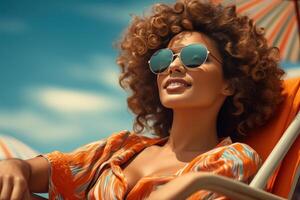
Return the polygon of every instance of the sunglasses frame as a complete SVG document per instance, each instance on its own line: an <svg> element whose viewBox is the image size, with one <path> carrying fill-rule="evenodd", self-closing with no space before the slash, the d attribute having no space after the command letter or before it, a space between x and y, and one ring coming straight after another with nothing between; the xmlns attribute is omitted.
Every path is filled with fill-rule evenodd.
<svg viewBox="0 0 300 200"><path fill-rule="evenodd" d="M173 52L170 48L166 48L160 49L155 52L154 53L148 61L148 64L151 72L157 75L158 74L160 74L164 72L169 68L171 63L174 61L174 57L178 57L182 65L187 69L193 69L198 67L205 63L209 55L210 54L215 60L221 64L223 63L215 56L211 53L205 45L196 43L194 43L192 44L187 45L180 49L180 52L176 53ZM207 53L203 63L196 67L189 67L185 65L182 61L181 56L180 56L183 49L196 44L203 46L206 50ZM165 49L169 50L172 54L172 59L170 63L167 68L162 71L157 73L157 72L152 71L150 64L150 61L152 57L155 53L159 51L163 50Z"/></svg>

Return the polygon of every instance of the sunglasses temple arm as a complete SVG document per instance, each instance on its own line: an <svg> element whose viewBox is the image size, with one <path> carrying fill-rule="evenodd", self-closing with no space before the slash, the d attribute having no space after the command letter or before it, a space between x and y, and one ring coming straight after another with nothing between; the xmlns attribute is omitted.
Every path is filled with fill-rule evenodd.
<svg viewBox="0 0 300 200"><path fill-rule="evenodd" d="M209 55L210 55L217 61L221 64L223 64L218 58L211 53L209 51Z"/></svg>

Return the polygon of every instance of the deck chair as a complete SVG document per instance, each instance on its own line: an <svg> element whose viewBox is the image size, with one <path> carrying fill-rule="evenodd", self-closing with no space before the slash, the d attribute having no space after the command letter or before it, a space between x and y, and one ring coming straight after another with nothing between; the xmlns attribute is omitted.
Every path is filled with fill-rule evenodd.
<svg viewBox="0 0 300 200"><path fill-rule="evenodd" d="M278 109L273 119L265 126L259 130L257 130L245 142L254 148L265 161L267 158L272 156L270 154L273 148L274 152L280 148L285 148L286 154L281 158L277 158L275 154L269 161L269 163L265 163L269 167L272 163L276 164L278 160L283 162L278 163L277 169L272 174L266 187L267 191L272 192L272 193L285 198L290 198L295 188L298 178L299 180L300 164L300 113L299 114L300 107L300 78L295 78L293 79L285 80L284 85L284 95L286 95L285 100ZM290 145L288 144L288 140L292 141ZM258 173L257 176L261 176L263 174ZM295 133L292 136L292 131ZM274 149L276 144L276 149Z"/></svg>
<svg viewBox="0 0 300 200"><path fill-rule="evenodd" d="M292 197L300 172L300 137L298 136L300 132L300 113L297 114L300 108L300 78L294 78L292 79L284 80L284 91L285 99L278 107L273 118L270 119L264 126L253 131L249 135L243 142L249 145L258 152L258 154L262 157L263 165L249 185L229 178L209 173L204 173L197 183L198 185L198 190L203 189L210 190L225 195L231 199L244 200L280 200ZM39 200L44 198L33 195L33 199Z"/></svg>
<svg viewBox="0 0 300 200"><path fill-rule="evenodd" d="M284 80L284 90L285 100L278 107L273 118L266 124L262 127L253 131L249 135L243 142L255 149L262 158L263 162L262 166L252 181L249 185L224 177L207 173L202 176L198 183L198 189L206 189L220 193L232 199L255 200L260 199L262 200L291 199L292 196L299 178L300 170L300 139L299 135L300 131L300 78L294 78L292 79Z"/></svg>

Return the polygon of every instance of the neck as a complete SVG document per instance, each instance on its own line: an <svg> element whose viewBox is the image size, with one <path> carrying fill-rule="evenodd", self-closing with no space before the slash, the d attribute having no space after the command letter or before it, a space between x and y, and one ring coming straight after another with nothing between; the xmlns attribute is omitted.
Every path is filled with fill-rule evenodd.
<svg viewBox="0 0 300 200"><path fill-rule="evenodd" d="M204 152L209 150L215 147L218 143L217 130L216 125L218 111L212 109L215 109L210 107L208 108L191 108L177 109L173 109L173 121L170 133L169 139L166 145L170 147L174 152Z"/></svg>

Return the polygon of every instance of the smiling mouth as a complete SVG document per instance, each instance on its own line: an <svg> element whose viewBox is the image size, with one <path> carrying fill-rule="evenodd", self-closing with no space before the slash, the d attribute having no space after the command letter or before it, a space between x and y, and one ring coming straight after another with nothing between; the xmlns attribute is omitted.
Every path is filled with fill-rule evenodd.
<svg viewBox="0 0 300 200"><path fill-rule="evenodd" d="M184 90L191 87L191 85L189 85L182 83L177 82L173 82L169 84L164 88L169 92L173 92L182 91L184 88Z"/></svg>
<svg viewBox="0 0 300 200"><path fill-rule="evenodd" d="M191 86L191 83L190 83L183 79L169 79L164 86L164 88L170 87L168 86L170 85L174 86L176 85Z"/></svg>

